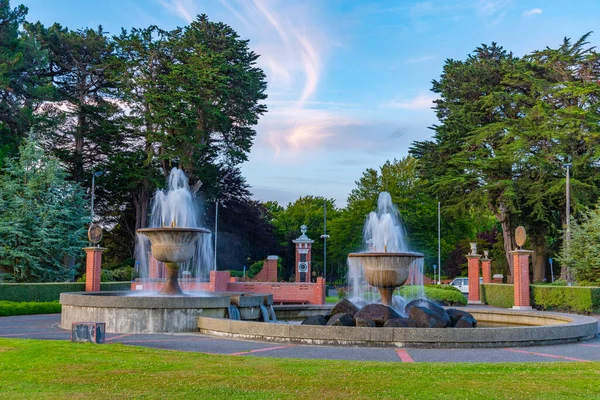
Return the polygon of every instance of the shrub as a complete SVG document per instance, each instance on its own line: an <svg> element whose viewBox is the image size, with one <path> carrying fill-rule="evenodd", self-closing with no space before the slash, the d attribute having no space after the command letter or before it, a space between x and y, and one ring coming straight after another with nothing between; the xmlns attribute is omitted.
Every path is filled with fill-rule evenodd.
<svg viewBox="0 0 600 400"><path fill-rule="evenodd" d="M498 307L507 308L512 308L514 304L514 289L513 285L509 284L481 284L481 301L486 304Z"/></svg>
<svg viewBox="0 0 600 400"><path fill-rule="evenodd" d="M600 312L600 287L565 286L547 285L530 285L530 295L532 307L542 310L550 310L567 312L586 313ZM511 308L514 304L514 286L507 284L486 284L482 286L481 299L486 304L506 308Z"/></svg>
<svg viewBox="0 0 600 400"><path fill-rule="evenodd" d="M59 300L60 293L67 292L80 292L85 290L85 283L65 282L57 283L4 283L0 284L0 300L20 302L49 302ZM130 290L131 286L131 282L109 282L101 284L101 291L109 291Z"/></svg>
<svg viewBox="0 0 600 400"><path fill-rule="evenodd" d="M532 306L539 309L546 310L552 310L568 312L585 313L600 312L600 287L562 286L530 285Z"/></svg>
<svg viewBox="0 0 600 400"><path fill-rule="evenodd" d="M48 302L22 302L0 301L0 316L29 315L40 314L61 313L61 306L58 301Z"/></svg>
<svg viewBox="0 0 600 400"><path fill-rule="evenodd" d="M432 285L426 285L424 288L426 298L444 305L455 306L463 306L467 304L467 299L460 291L454 288L443 288ZM410 297L412 292L416 289L416 287L410 286L404 286L397 292L404 297Z"/></svg>

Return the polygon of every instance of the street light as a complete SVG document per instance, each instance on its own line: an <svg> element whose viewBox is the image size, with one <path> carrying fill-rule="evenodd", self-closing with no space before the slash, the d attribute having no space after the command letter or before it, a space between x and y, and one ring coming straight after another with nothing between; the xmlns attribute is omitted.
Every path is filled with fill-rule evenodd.
<svg viewBox="0 0 600 400"><path fill-rule="evenodd" d="M327 239L331 236L326 234L327 230L326 232L327 227L326 222L327 224L326 215L327 203L328 202L324 201L324 234L320 236L324 241L324 261L323 265L324 269L323 272L325 285L327 288L326 271L326 265L327 245Z"/></svg>
<svg viewBox="0 0 600 400"><path fill-rule="evenodd" d="M99 177L103 175L105 171L98 171L92 174L91 202L91 224L93 224L94 216L94 208L95 188L95 177Z"/></svg>
<svg viewBox="0 0 600 400"><path fill-rule="evenodd" d="M566 233L565 242L566 252L568 256L569 254L570 230L570 168L572 167L572 163L566 163L562 166L566 168ZM571 279L570 266L568 264L566 267L567 269L566 276L569 287L571 284Z"/></svg>

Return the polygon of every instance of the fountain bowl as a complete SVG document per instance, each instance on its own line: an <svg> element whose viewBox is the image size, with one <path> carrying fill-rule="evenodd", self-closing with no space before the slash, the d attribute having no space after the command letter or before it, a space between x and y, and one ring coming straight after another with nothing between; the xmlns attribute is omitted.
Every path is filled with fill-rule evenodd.
<svg viewBox="0 0 600 400"><path fill-rule="evenodd" d="M423 253L405 252L366 252L364 253L349 253L348 258L356 259L362 266L366 280L371 285L378 288L393 288L404 285L409 276L410 267L415 261L424 257Z"/></svg>
<svg viewBox="0 0 600 400"><path fill-rule="evenodd" d="M424 257L423 253L405 252L367 252L363 253L350 253L347 258L356 260L362 267L366 281L379 290L383 304L387 306L392 306L392 299L395 288L403 285L407 280L409 276L411 266L415 261Z"/></svg>
<svg viewBox="0 0 600 400"><path fill-rule="evenodd" d="M157 228L146 228L138 229L137 232L149 238L152 244L152 253L153 257L162 262L177 263L185 262L192 258L196 250L196 243L202 234L210 233L208 229L198 228L162 227Z"/></svg>

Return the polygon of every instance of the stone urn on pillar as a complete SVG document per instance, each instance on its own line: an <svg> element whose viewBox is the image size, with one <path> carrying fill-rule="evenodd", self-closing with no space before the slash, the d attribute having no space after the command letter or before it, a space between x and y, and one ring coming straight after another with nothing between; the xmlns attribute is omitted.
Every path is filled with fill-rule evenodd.
<svg viewBox="0 0 600 400"><path fill-rule="evenodd" d="M165 295L183 295L183 292L178 282L178 276L179 264L190 260L194 255L196 248L196 242L200 239L201 235L209 233L208 229L198 228L183 228L171 226L173 227L148 228L138 229L137 232L149 238L152 245L152 254L155 259L165 263L167 279L162 289L158 294Z"/></svg>
<svg viewBox="0 0 600 400"><path fill-rule="evenodd" d="M480 293L480 287L479 272L481 255L477 254L477 243L471 243L471 253L466 256L468 263L468 286L469 290L468 297L468 304L481 304Z"/></svg>

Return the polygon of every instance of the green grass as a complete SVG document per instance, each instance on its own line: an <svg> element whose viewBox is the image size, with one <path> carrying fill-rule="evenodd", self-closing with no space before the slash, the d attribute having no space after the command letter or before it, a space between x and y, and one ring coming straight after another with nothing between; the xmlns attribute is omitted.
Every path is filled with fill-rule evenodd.
<svg viewBox="0 0 600 400"><path fill-rule="evenodd" d="M46 302L22 302L0 301L0 316L28 315L37 314L42 314L61 313L61 306L58 301Z"/></svg>
<svg viewBox="0 0 600 400"><path fill-rule="evenodd" d="M326 299L326 303L336 303L340 301L340 298L337 296L327 296Z"/></svg>
<svg viewBox="0 0 600 400"><path fill-rule="evenodd" d="M239 357L139 348L116 344L96 345L54 341L0 339L0 385L3 399L136 398L161 399L166 398L239 399L348 399L368 398L471 399L516 399L595 398L600 391L600 363L502 363L498 364L470 363L458 364L436 363L394 363L263 358L250 356Z"/></svg>

